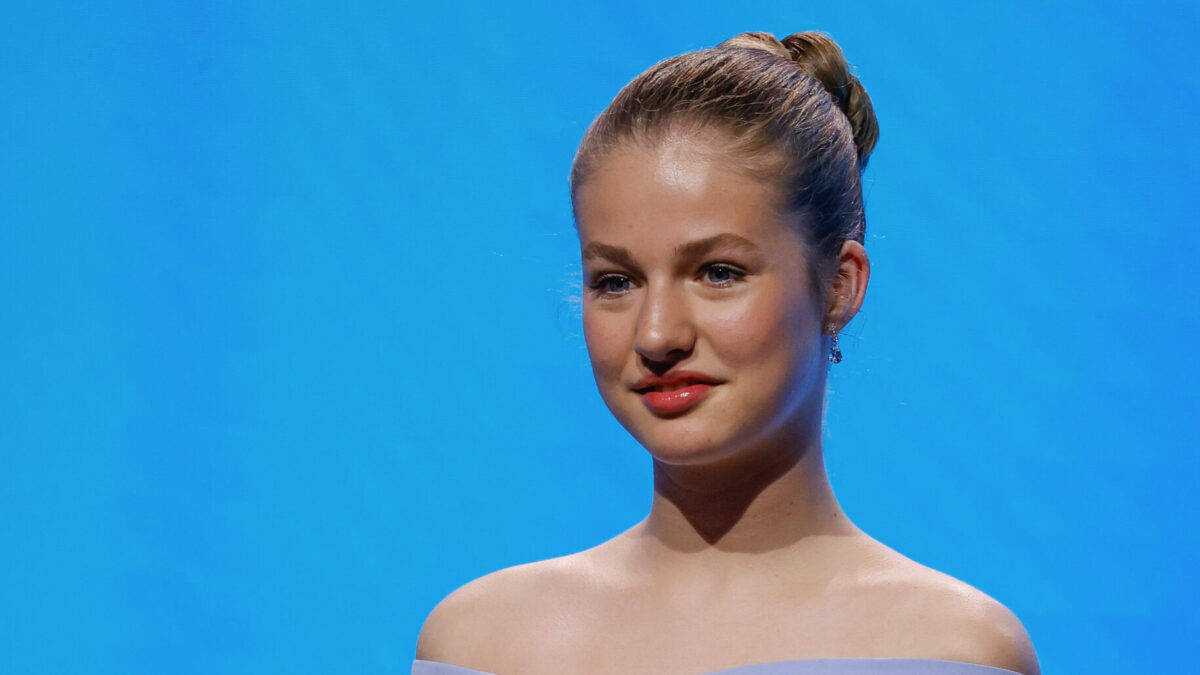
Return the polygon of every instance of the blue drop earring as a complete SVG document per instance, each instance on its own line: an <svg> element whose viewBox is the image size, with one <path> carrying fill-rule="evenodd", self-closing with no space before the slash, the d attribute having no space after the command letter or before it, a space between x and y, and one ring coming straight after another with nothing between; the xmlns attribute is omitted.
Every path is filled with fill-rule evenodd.
<svg viewBox="0 0 1200 675"><path fill-rule="evenodd" d="M829 362L836 364L842 362L842 353L838 345L838 334L835 329L835 328L832 324L827 327L828 332L832 335L832 345L829 357Z"/></svg>

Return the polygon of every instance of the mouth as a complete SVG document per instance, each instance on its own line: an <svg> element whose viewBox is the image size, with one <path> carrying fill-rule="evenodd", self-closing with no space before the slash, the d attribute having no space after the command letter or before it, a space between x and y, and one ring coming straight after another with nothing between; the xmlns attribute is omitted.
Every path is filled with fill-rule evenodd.
<svg viewBox="0 0 1200 675"><path fill-rule="evenodd" d="M685 413L696 407L718 383L696 382L679 382L655 387L647 387L637 390L647 408L656 415L666 417L674 417Z"/></svg>
<svg viewBox="0 0 1200 675"><path fill-rule="evenodd" d="M643 377L630 387L634 391L642 395L653 392L664 393L671 393L683 390L696 385L718 385L723 381L701 372L688 370L678 370L660 376L649 374Z"/></svg>
<svg viewBox="0 0 1200 675"><path fill-rule="evenodd" d="M653 386L648 386L635 389L636 392L643 395L650 392L667 393L672 393L700 384L710 385L714 383L691 381L682 381L673 383Z"/></svg>

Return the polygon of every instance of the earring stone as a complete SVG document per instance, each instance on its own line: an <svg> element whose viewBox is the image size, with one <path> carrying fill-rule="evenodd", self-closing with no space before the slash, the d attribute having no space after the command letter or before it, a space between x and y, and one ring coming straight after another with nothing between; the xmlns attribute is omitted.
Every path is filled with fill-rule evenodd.
<svg viewBox="0 0 1200 675"><path fill-rule="evenodd" d="M834 332L829 359L830 362L836 364L842 362L842 353L838 345L838 334Z"/></svg>

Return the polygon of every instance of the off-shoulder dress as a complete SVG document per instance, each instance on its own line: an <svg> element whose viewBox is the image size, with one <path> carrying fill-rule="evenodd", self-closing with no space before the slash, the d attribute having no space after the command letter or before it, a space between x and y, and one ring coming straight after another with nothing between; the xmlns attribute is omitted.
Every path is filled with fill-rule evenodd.
<svg viewBox="0 0 1200 675"><path fill-rule="evenodd" d="M907 658L824 658L781 661L743 666L711 672L704 675L1020 675L1013 671L995 667L954 661ZM424 660L415 660L411 675L494 675L489 673L459 666Z"/></svg>

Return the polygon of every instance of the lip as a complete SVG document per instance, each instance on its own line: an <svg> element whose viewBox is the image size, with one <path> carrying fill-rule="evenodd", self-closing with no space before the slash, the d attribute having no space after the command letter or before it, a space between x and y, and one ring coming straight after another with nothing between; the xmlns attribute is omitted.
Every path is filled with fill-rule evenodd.
<svg viewBox="0 0 1200 675"><path fill-rule="evenodd" d="M642 394L643 403L653 412L660 415L678 415L698 405L715 385L707 384L694 384L672 392L649 391Z"/></svg>
<svg viewBox="0 0 1200 675"><path fill-rule="evenodd" d="M682 414L699 404L708 394L712 388L722 383L719 379L694 371L676 371L662 376L647 375L639 380L632 388L641 395L644 403L655 414L666 416ZM673 391L667 392L658 390L667 386L674 386L685 385Z"/></svg>

